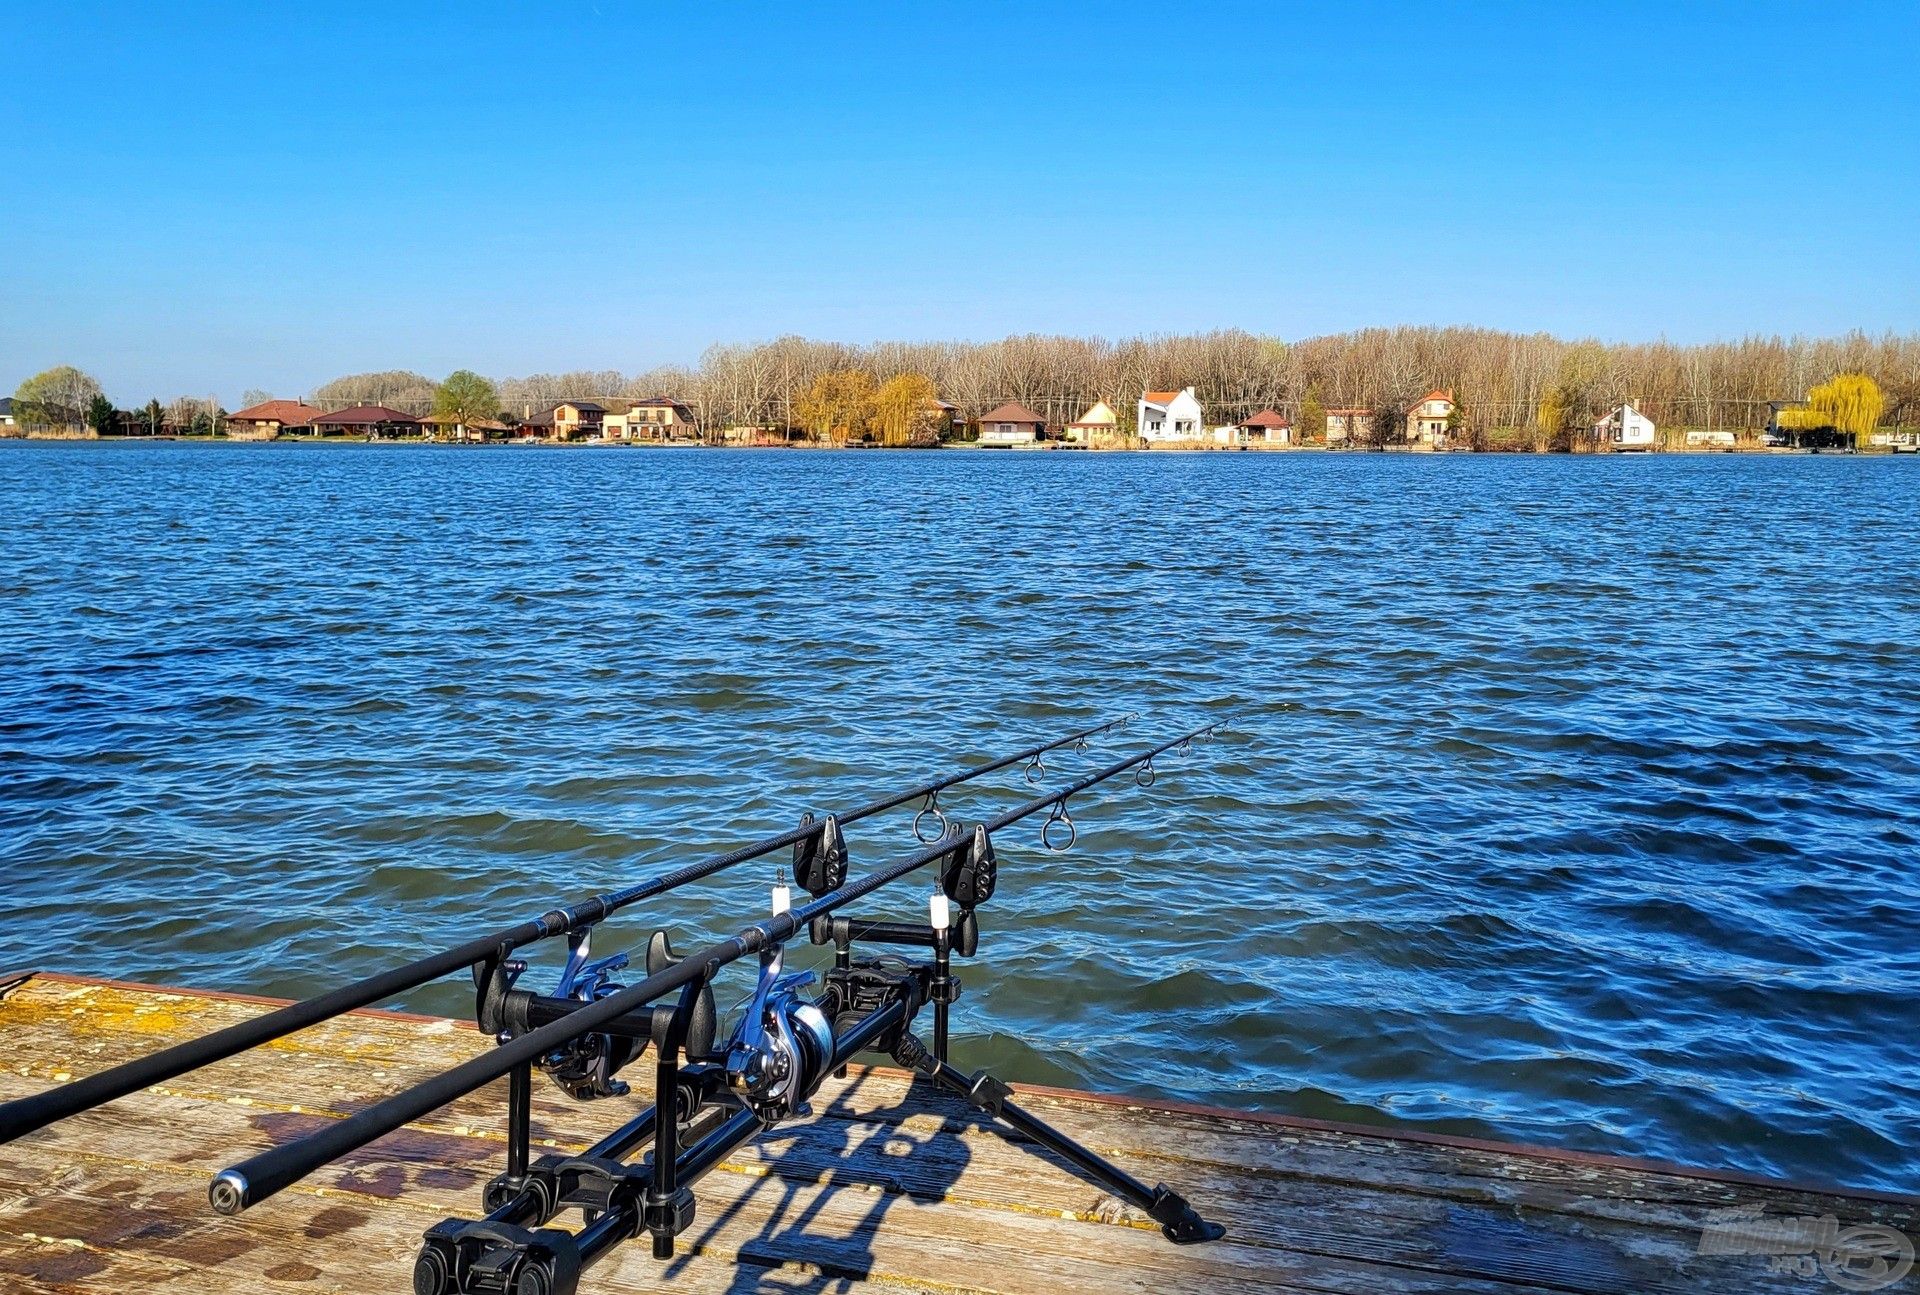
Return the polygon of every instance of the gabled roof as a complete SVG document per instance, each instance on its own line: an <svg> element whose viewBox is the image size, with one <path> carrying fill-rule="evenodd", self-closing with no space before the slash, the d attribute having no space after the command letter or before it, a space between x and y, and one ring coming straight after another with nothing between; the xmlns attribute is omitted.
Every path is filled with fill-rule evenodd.
<svg viewBox="0 0 1920 1295"><path fill-rule="evenodd" d="M1045 418L1017 402L1008 402L980 416L979 423L1029 423L1044 427Z"/></svg>
<svg viewBox="0 0 1920 1295"><path fill-rule="evenodd" d="M384 423L396 423L417 424L420 420L410 415L381 405L359 405L320 415L311 421L327 425L372 425Z"/></svg>
<svg viewBox="0 0 1920 1295"><path fill-rule="evenodd" d="M686 402L679 399L665 396L655 396L629 402L629 410L640 408L672 408L691 412L690 407ZM598 408L600 406L581 405L581 409Z"/></svg>
<svg viewBox="0 0 1920 1295"><path fill-rule="evenodd" d="M229 421L276 422L284 426L305 426L322 416L325 411L296 400L271 400L228 414Z"/></svg>
<svg viewBox="0 0 1920 1295"><path fill-rule="evenodd" d="M556 403L553 407L554 411L563 406L569 406L583 413L592 412L606 412L605 406L586 400L563 400Z"/></svg>
<svg viewBox="0 0 1920 1295"><path fill-rule="evenodd" d="M1177 398L1182 393L1178 391L1159 392L1149 391L1144 393L1144 400L1150 403L1164 405Z"/></svg>
<svg viewBox="0 0 1920 1295"><path fill-rule="evenodd" d="M1117 426L1118 421L1117 416L1103 399L1087 409L1070 427L1094 427Z"/></svg>
<svg viewBox="0 0 1920 1295"><path fill-rule="evenodd" d="M1239 423L1243 427L1260 427L1287 428L1291 427L1291 420L1270 408L1266 408Z"/></svg>
<svg viewBox="0 0 1920 1295"><path fill-rule="evenodd" d="M1421 404L1434 400L1442 400L1452 404L1454 399L1452 389L1435 389L1430 391L1419 399L1415 404Z"/></svg>

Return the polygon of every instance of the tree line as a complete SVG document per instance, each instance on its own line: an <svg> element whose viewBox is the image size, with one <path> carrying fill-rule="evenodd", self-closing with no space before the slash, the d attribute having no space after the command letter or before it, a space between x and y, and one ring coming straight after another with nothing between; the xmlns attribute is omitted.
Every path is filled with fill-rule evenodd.
<svg viewBox="0 0 1920 1295"><path fill-rule="evenodd" d="M1328 409L1367 412L1377 440L1394 436L1407 409L1432 388L1455 394L1454 437L1480 448L1552 448L1625 401L1668 427L1755 430L1767 423L1770 401L1798 400L1842 373L1870 377L1883 396L1882 421L1895 425L1920 423L1920 334L1815 338L1749 337L1735 341L1611 343L1465 327L1397 327L1370 329L1291 342L1237 330L1119 339L1021 335L988 342L882 342L860 345L784 337L765 343L712 345L695 364L638 371L579 371L492 379L464 370L443 381L405 370L343 376L306 393L306 402L324 408L380 403L416 417L435 412L521 419L569 398L606 402L663 395L686 402L709 433L735 427L786 429L821 439L910 443L927 434L929 406L937 399L957 407L961 421L1015 400L1061 427L1100 399L1109 402L1129 435L1140 392L1194 386L1212 424L1235 422L1269 407L1288 415L1309 439L1322 428ZM15 405L76 421L103 397L93 379L65 366L22 383ZM156 409L171 426L217 426L224 413L212 399L181 397ZM244 404L271 398L253 389Z"/></svg>

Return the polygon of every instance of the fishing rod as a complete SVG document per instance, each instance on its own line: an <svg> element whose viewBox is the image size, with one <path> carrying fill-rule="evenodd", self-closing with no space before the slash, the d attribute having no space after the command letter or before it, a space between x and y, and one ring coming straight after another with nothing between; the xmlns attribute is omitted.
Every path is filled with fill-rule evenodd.
<svg viewBox="0 0 1920 1295"><path fill-rule="evenodd" d="M528 1028L502 1030L494 1048L302 1138L276 1146L219 1172L209 1185L209 1201L220 1214L238 1214L347 1154L501 1077L510 1077L507 1170L483 1190L486 1219L448 1219L427 1231L413 1277L417 1295L573 1295L581 1271L622 1241L650 1233L656 1258L667 1259L696 1214L692 1186L731 1152L777 1122L810 1113L808 1101L825 1077L863 1051L876 1050L1070 1162L1076 1169L1148 1213L1169 1240L1183 1244L1214 1240L1225 1233L1166 1185L1149 1186L1014 1103L1010 1087L985 1071L967 1077L946 1060L945 1010L960 994L950 957L974 953L980 907L995 894L999 873L993 838L1009 826L1045 812L1040 844L1053 853L1071 849L1077 834L1068 799L1130 771L1139 787L1155 784L1154 758L1216 731L1213 723L1165 740L967 828L952 822L939 839L863 877L826 884L797 865L795 879L814 897L794 907L784 886L775 889L773 915L676 962L650 958L647 978L588 1001L545 1000L505 987L518 1010L492 1009ZM652 1108L580 1156L527 1159L530 1123L524 1081L537 1059L589 1033L616 1036L657 1050ZM935 862L940 874L925 926L834 916L847 906ZM758 954L761 968L748 1007L724 1043L698 1022L713 979L729 964ZM835 945L836 961L818 998L804 993L814 973L784 974L784 944L804 929L813 943ZM930 947L932 959L914 965L896 957L854 960L854 942ZM935 1046L927 1048L909 1028L930 1001L936 1010ZM537 1226L574 1207L584 1213L579 1232ZM630 1163L625 1155L650 1140L651 1154ZM697 1122L712 1112L723 1118L701 1132Z"/></svg>
<svg viewBox="0 0 1920 1295"><path fill-rule="evenodd" d="M950 823L938 800L943 791L1024 762L1027 782L1045 772L1044 756L1068 746L1085 751L1091 739L1129 724L1131 713L872 800L839 814L804 814L796 826L720 855L569 905L554 907L537 918L481 936L348 985L70 1083L0 1105L0 1145L45 1126L349 1012L375 1004L463 969L474 968L476 984L510 963L510 954L538 941L565 934L571 945L558 996L582 995L614 968L612 959L588 963L591 928L618 911L726 869L792 847L797 861L821 879L845 876L847 856L843 827L917 800L922 802L911 825L916 840L927 841L927 823L944 836ZM575 1058L576 1064L592 1065L591 1058Z"/></svg>

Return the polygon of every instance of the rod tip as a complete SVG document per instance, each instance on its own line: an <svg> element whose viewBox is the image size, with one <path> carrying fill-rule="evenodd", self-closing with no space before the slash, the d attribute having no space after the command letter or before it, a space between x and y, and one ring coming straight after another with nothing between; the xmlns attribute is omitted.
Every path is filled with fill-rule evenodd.
<svg viewBox="0 0 1920 1295"><path fill-rule="evenodd" d="M233 1169L227 1169L215 1176L209 1187L209 1199L213 1209L223 1215L236 1215L249 1205L249 1185L245 1177Z"/></svg>

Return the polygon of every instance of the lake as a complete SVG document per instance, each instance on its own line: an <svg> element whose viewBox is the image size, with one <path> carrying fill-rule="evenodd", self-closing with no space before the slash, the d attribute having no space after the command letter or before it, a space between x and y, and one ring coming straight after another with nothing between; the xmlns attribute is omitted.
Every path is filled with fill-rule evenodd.
<svg viewBox="0 0 1920 1295"><path fill-rule="evenodd" d="M1920 1191L1920 567L1920 462L1864 458L718 452L354 446L0 443L0 965L300 996L576 897L691 861L896 786L1130 710L1132 731L1051 763L1055 781L1190 724L1223 720L1222 737L1158 765L1152 789L1121 783L1076 797L1077 849L1041 851L1037 821L998 840L1003 879L955 1015L957 1061L1025 1080L1601 1150L1896 1190ZM777 865L761 860L621 917L596 944L666 926L684 947L762 914ZM905 813L850 828L856 874L911 847ZM973 817L1030 795L1017 770L947 799ZM449 980L397 1005L458 1015L471 992ZM903 919L924 904L918 883L883 891Z"/></svg>

